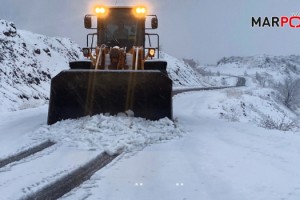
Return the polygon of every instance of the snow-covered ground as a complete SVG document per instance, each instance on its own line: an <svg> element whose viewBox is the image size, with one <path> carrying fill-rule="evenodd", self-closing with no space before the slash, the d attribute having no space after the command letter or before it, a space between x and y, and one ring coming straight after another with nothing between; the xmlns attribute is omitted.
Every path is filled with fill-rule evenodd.
<svg viewBox="0 0 300 200"><path fill-rule="evenodd" d="M178 122L174 123L166 119L154 122L122 116L105 116L101 115L75 120L67 120L50 127L46 126L46 107L31 109L11 113L9 120L2 114L0 129L2 137L9 139L0 141L0 145L6 149L6 153L1 156L9 155L8 150L12 153L17 149L49 138L58 142L53 147L17 163L4 167L0 172L0 192L7 199L13 199L37 190L69 172L90 159L103 150L115 149L116 144L126 148L126 153L98 172L88 181L66 195L61 199L231 199L298 199L300 195L300 174L299 169L300 137L299 133L277 131L260 128L248 122L230 122L220 118L219 110L214 107L227 97L227 90L221 91L206 91L186 93L175 96L174 101L174 114ZM13 122L20 122L30 116L36 120L27 121L22 132L18 127L10 128ZM23 143L15 143L13 138L18 140L21 136ZM36 126L41 123L41 127Z"/></svg>
<svg viewBox="0 0 300 200"><path fill-rule="evenodd" d="M154 143L162 143L175 138L182 137L185 132L178 127L174 122L166 118L156 121L151 121L140 118L130 117L130 113L116 116L110 116L98 115L91 117L86 117L76 120L66 120L55 124L51 126L46 126L47 106L40 107L0 114L0 143L1 149L0 156L0 160L20 152L42 142L49 140L56 142L55 145L20 161L12 163L0 169L0 199L18 199L36 191L40 189L75 170L103 152L111 154L116 153L116 151L123 150L124 154L139 151L148 146Z"/></svg>
<svg viewBox="0 0 300 200"><path fill-rule="evenodd" d="M66 195L62 199L168 199L188 199L237 200L270 199L274 200L289 199L300 199L300 175L299 168L300 160L299 156L300 150L300 135L289 132L272 131L257 127L248 123L229 123L225 120L219 120L214 109L207 109L212 104L217 103L218 99L226 96L216 91L204 91L178 95L174 101L174 112L180 124L188 133L182 138L171 141L165 144L156 144L132 155L125 155L94 175L92 179L70 193Z"/></svg>

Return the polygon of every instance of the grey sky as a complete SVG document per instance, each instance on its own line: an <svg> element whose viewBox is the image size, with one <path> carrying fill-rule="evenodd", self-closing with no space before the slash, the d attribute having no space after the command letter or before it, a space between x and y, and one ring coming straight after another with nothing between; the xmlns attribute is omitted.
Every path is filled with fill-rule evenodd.
<svg viewBox="0 0 300 200"><path fill-rule="evenodd" d="M225 56L243 56L261 54L285 55L292 54L300 54L300 29L282 28L251 28L251 17L268 16L268 17L285 15L290 16L294 13L300 13L300 7L299 0L290 0L286 1L280 0L152 0L148 0L151 14L157 14L159 18L159 28L157 32L160 34L163 50L170 54L180 58L184 57L197 59L202 63L214 63L219 59ZM15 22L17 28L26 30L51 36L57 36L68 37L84 47L87 31L83 28L83 18L85 14L90 13L92 3L114 5L116 0L91 1L72 0L0 0L0 18ZM118 5L139 4L148 1L142 0L118 0Z"/></svg>

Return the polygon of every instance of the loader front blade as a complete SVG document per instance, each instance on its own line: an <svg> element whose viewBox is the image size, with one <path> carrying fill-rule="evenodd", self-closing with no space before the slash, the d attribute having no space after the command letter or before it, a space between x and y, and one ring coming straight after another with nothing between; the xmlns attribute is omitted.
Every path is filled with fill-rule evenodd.
<svg viewBox="0 0 300 200"><path fill-rule="evenodd" d="M65 119L82 117L88 115L93 115L103 113L108 113L112 115L129 110L133 111L135 117L141 117L152 120L157 120L166 117L172 119L172 80L164 73L158 70L144 70L136 71L118 70L114 71L94 70L67 70L60 73L52 79L50 97L48 117L48 124L50 125Z"/></svg>

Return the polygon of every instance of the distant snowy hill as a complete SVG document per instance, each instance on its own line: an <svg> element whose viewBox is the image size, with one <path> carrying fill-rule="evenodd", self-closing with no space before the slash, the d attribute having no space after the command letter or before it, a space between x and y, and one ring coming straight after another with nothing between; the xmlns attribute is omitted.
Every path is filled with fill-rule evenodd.
<svg viewBox="0 0 300 200"><path fill-rule="evenodd" d="M218 62L216 66L207 66L205 69L215 73L227 74L245 77L246 79L246 87L238 89L229 89L224 92L226 97L220 99L219 103L215 103L214 105L210 105L210 109L213 109L218 112L221 118L224 118L230 121L238 121L251 122L263 127L284 130L295 130L300 127L299 123L300 107L300 93L297 88L300 88L299 81L294 81L300 79L300 56L293 55L285 56L257 55L259 56L239 57L233 57L223 58ZM287 106L287 100L290 101L290 106Z"/></svg>
<svg viewBox="0 0 300 200"><path fill-rule="evenodd" d="M68 69L68 62L83 58L79 46L70 40L65 38L48 37L26 31L18 30L13 23L4 20L0 20L0 111L26 109L24 108L33 107L46 103L49 98L50 82L51 78L64 69ZM201 78L192 68L181 61L165 53L162 53L164 59L168 61L168 72L170 76L174 81L174 86L202 86Z"/></svg>
<svg viewBox="0 0 300 200"><path fill-rule="evenodd" d="M265 78L265 84L269 85L275 83L282 82L286 78L297 78L300 74L300 55L281 56L261 55L256 56L242 57L233 57L223 58L217 62L217 66L214 70L219 70L225 73L236 75L244 76L255 79L247 83L256 82L257 75L261 76Z"/></svg>
<svg viewBox="0 0 300 200"><path fill-rule="evenodd" d="M80 52L79 46L68 39L62 38L52 38L37 34L25 31L17 30L14 24L0 19L0 111L9 110L16 110L25 108L42 104L49 98L49 87L51 78L60 71L68 68L68 62L79 58Z"/></svg>

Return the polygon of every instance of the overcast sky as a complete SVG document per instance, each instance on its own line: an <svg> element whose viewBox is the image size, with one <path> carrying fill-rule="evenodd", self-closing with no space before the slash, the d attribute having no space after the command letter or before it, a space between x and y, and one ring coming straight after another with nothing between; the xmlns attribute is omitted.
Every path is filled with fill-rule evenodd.
<svg viewBox="0 0 300 200"><path fill-rule="evenodd" d="M159 28L157 31L160 35L161 39L161 43L165 52L180 58L193 58L197 60L201 63L215 63L221 58L225 56L242 56L262 54L281 55L300 54L300 29L282 28L251 28L251 17L278 16L290 16L294 13L300 13L300 7L299 0L190 0L130 0L103 0L105 1L81 0L0 0L0 18L15 22L17 28L52 36L68 37L82 46L85 46L87 29L86 31L83 26L83 18L85 14L92 13L91 7L94 3L112 5L126 5L139 4L147 2L150 14L157 14L159 19Z"/></svg>

